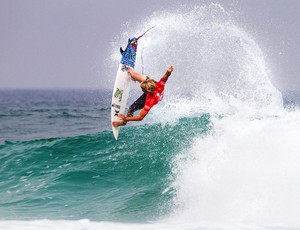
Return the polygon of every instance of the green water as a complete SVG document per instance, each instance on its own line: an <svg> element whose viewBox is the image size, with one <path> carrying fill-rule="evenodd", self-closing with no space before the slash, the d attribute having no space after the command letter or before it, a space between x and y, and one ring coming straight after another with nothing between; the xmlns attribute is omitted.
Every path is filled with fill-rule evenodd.
<svg viewBox="0 0 300 230"><path fill-rule="evenodd" d="M26 141L4 142L0 147L0 162L1 166L0 181L0 218L17 220L24 219L79 219L86 218L93 220L137 222L142 221L151 221L168 214L174 209L173 198L175 194L172 184L174 177L172 173L172 161L177 154L188 149L193 137L207 134L210 129L209 115L204 115L200 117L180 119L176 124L157 124L134 126L122 128L118 141L115 141L111 131L104 131L94 134L71 137L51 138Z"/></svg>

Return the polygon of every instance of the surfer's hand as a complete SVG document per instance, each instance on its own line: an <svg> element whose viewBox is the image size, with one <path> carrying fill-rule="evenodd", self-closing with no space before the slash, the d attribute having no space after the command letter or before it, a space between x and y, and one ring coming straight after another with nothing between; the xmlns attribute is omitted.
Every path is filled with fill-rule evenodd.
<svg viewBox="0 0 300 230"><path fill-rule="evenodd" d="M129 66L127 66L127 71L130 76L132 75L133 71L133 69Z"/></svg>
<svg viewBox="0 0 300 230"><path fill-rule="evenodd" d="M173 71L173 66L170 66L169 68L168 66L167 73L171 74Z"/></svg>
<svg viewBox="0 0 300 230"><path fill-rule="evenodd" d="M126 116L123 114L119 114L118 117L124 121L126 121Z"/></svg>

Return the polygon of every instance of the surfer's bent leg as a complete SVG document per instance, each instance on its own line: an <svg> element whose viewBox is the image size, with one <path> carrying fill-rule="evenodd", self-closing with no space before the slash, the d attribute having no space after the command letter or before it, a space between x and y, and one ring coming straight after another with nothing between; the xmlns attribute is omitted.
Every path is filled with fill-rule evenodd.
<svg viewBox="0 0 300 230"><path fill-rule="evenodd" d="M146 76L134 71L133 70L132 68L128 68L128 70L127 70L129 75L135 80L139 82L141 82L145 80L146 80Z"/></svg>
<svg viewBox="0 0 300 230"><path fill-rule="evenodd" d="M133 116L134 112L143 108L145 104L146 99L146 95L148 94L144 93L129 107L129 109L127 115L128 116Z"/></svg>

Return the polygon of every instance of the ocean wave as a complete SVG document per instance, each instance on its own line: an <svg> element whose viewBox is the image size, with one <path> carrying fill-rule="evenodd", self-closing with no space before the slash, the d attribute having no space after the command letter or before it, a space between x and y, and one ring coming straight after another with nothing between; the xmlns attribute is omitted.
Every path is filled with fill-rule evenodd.
<svg viewBox="0 0 300 230"><path fill-rule="evenodd" d="M18 213L19 218L45 218L51 216L55 218L65 217L76 218L86 217L93 220L149 220L157 218L170 210L173 194L170 184L172 180L172 159L177 152L186 148L194 137L208 134L211 127L208 113L200 117L180 119L177 124L163 124L159 123L148 125L122 127L120 139L116 143L110 131L104 131L99 133L72 137L50 138L26 141L6 142L0 146L1 180L0 187L1 193L5 194L0 200L1 210L4 219L12 213ZM89 211L82 211L79 207L83 205L88 207ZM43 209L47 209L47 215L44 214Z"/></svg>

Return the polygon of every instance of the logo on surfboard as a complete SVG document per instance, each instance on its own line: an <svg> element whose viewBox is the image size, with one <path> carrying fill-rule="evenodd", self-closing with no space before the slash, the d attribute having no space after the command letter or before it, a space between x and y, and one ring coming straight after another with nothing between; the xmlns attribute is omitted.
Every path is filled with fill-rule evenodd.
<svg viewBox="0 0 300 230"><path fill-rule="evenodd" d="M123 94L123 90L121 90L118 88L117 88L115 93L114 94L114 98L118 98L119 100L117 101L121 102Z"/></svg>
<svg viewBox="0 0 300 230"><path fill-rule="evenodd" d="M118 116L118 115L120 112L120 108L121 106L117 104L113 103L112 106L114 109L115 107L114 111L115 115L113 116Z"/></svg>
<svg viewBox="0 0 300 230"><path fill-rule="evenodd" d="M129 69L128 68L127 66L123 64L121 68L122 71L125 72Z"/></svg>
<svg viewBox="0 0 300 230"><path fill-rule="evenodd" d="M113 103L112 106L113 107L117 109L120 109L120 105Z"/></svg>

